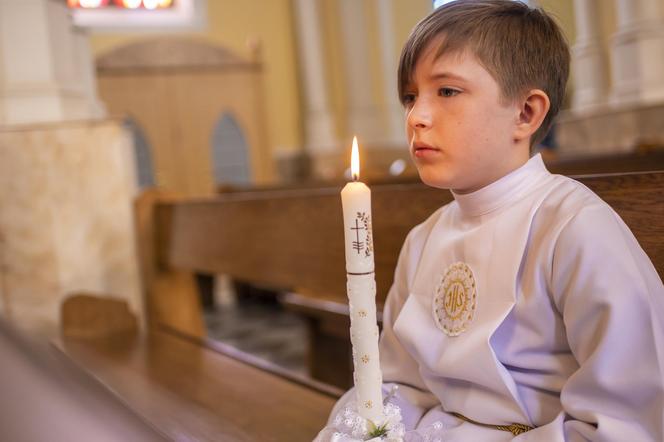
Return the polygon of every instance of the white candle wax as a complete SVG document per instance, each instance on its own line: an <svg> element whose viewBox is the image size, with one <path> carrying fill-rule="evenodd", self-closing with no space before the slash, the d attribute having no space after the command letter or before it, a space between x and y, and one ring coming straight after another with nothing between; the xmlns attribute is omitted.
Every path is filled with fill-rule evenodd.
<svg viewBox="0 0 664 442"><path fill-rule="evenodd" d="M351 341L353 349L354 379L359 415L378 424L382 419L382 376L379 363L378 340L378 330L376 318L374 263L371 218L371 192L365 184L356 181L346 184L341 193L344 221L345 252L347 275L347 289L351 318ZM354 139L354 162L359 169L356 141Z"/></svg>
<svg viewBox="0 0 664 442"><path fill-rule="evenodd" d="M349 274L361 274L372 273L374 270L373 247L371 232L371 193L368 187L362 182L350 182L342 190L341 195L344 218L346 269Z"/></svg>

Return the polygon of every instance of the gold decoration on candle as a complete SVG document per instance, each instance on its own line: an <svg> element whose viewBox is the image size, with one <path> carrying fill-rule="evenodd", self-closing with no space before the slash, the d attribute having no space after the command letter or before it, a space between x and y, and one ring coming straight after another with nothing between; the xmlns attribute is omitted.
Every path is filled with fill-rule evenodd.
<svg viewBox="0 0 664 442"><path fill-rule="evenodd" d="M365 408L368 408L369 409L373 407L372 401L371 400L367 400L365 403Z"/></svg>
<svg viewBox="0 0 664 442"><path fill-rule="evenodd" d="M367 317L367 312L365 310L361 310L358 312L358 316L361 317Z"/></svg>
<svg viewBox="0 0 664 442"><path fill-rule="evenodd" d="M373 250L372 232L371 217L363 212L358 212L357 217L361 222L366 233L366 246L364 249L366 258L372 256ZM356 226L354 229L359 230Z"/></svg>
<svg viewBox="0 0 664 442"><path fill-rule="evenodd" d="M366 354L362 356L361 361L366 364L368 363L370 359L368 355L367 356Z"/></svg>

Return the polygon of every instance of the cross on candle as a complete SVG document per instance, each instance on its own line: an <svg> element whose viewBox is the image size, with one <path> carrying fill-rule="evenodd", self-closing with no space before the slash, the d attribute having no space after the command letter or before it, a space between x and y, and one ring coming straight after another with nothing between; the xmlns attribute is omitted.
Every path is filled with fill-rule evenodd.
<svg viewBox="0 0 664 442"><path fill-rule="evenodd" d="M359 231L361 230L365 230L365 228L364 227L360 227L357 218L355 220L355 227L351 227L351 230L355 230L356 236L356 241L353 242L353 249L357 250L358 255L364 248L364 242L360 240L359 235Z"/></svg>

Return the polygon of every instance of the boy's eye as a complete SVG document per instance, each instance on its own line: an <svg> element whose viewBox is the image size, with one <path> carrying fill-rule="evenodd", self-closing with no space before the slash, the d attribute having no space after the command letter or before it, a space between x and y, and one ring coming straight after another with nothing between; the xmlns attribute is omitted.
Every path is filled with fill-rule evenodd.
<svg viewBox="0 0 664 442"><path fill-rule="evenodd" d="M450 88L440 88L439 91L439 95L443 97L452 97L460 93L458 90Z"/></svg>
<svg viewBox="0 0 664 442"><path fill-rule="evenodd" d="M403 105L407 105L412 104L415 100L415 94L409 93L408 94L404 94L403 98L402 96L402 101Z"/></svg>

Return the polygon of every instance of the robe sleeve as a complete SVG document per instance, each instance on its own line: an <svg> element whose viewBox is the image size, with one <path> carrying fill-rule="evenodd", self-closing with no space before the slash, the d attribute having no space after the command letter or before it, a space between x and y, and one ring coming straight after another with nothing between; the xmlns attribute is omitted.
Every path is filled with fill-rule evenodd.
<svg viewBox="0 0 664 442"><path fill-rule="evenodd" d="M664 316L664 287L654 267L626 225L607 204L597 203L584 207L561 228L553 253L550 284L554 303L563 317L570 349L579 366L563 386L561 393L563 412L553 422L519 436L518 440L556 440L647 441L664 440L664 386L664 349L662 320Z"/></svg>

